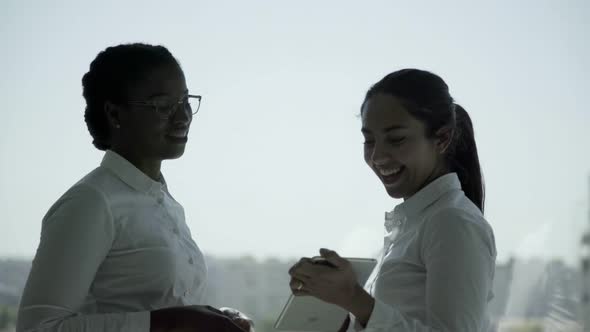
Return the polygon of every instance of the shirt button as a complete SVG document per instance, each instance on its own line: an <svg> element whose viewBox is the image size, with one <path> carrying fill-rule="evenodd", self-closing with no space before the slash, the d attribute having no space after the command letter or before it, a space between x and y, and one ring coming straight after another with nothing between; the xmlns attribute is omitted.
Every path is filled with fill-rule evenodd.
<svg viewBox="0 0 590 332"><path fill-rule="evenodd" d="M174 234L178 235L179 233L179 232L178 228L174 228L173 231Z"/></svg>
<svg viewBox="0 0 590 332"><path fill-rule="evenodd" d="M160 204L164 203L163 202L163 198L162 197L158 197L157 199L157 203Z"/></svg>
<svg viewBox="0 0 590 332"><path fill-rule="evenodd" d="M192 265L194 262L192 257L190 257L188 262L190 262L188 263Z"/></svg>

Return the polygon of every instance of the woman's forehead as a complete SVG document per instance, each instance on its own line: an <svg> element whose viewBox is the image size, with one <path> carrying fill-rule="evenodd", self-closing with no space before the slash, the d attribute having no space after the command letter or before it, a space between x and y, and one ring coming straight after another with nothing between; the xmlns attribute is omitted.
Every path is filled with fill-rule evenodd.
<svg viewBox="0 0 590 332"><path fill-rule="evenodd" d="M384 94L376 94L368 99L363 106L362 113L362 117L363 131L368 132L377 132L390 131L396 129L402 129L412 127L415 120L410 114L400 99L392 95Z"/></svg>
<svg viewBox="0 0 590 332"><path fill-rule="evenodd" d="M174 66L163 66L152 69L144 77L131 86L129 88L129 96L139 100L165 96L178 97L186 93L187 90L186 83L182 70Z"/></svg>

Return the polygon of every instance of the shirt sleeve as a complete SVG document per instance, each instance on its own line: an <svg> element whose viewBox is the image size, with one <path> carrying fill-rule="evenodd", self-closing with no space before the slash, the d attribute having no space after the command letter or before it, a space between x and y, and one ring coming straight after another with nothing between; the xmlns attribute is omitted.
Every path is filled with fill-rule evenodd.
<svg viewBox="0 0 590 332"><path fill-rule="evenodd" d="M427 272L426 285L426 313L427 321L422 321L409 317L398 310L377 299L367 325L364 329L357 324L355 331L380 332L388 331L421 332L469 332L482 331L486 328L488 296L492 288L496 254L494 235L491 228L483 218L458 209L447 209L436 214L428 220L423 232L422 253Z"/></svg>
<svg viewBox="0 0 590 332"><path fill-rule="evenodd" d="M150 315L149 311L143 312L98 314L84 315L80 311L88 294L98 268L107 255L114 241L115 229L110 210L102 193L86 185L78 184L65 193L50 209L43 220L40 241L20 303L17 324L17 332L34 332L38 331L55 332L77 331L84 332L123 331L149 332Z"/></svg>

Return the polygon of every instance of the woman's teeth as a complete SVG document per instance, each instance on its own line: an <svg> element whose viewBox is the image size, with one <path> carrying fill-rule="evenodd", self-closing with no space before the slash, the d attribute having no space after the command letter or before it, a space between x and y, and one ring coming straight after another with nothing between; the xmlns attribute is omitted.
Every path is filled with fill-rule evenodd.
<svg viewBox="0 0 590 332"><path fill-rule="evenodd" d="M394 175L400 172L402 168L401 165L400 167L387 169L379 169L380 174L384 175L382 176L387 176Z"/></svg>

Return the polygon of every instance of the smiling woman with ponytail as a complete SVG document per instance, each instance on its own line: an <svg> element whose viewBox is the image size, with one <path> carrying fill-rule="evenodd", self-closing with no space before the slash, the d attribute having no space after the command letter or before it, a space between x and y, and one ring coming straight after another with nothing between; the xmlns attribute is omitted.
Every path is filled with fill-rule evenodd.
<svg viewBox="0 0 590 332"><path fill-rule="evenodd" d="M362 104L361 110L365 160L383 184L390 197L404 200L391 212L386 213L386 237L380 264L366 285L358 285L349 263L335 252L323 249L319 252L335 267L318 267L310 263L308 258L303 258L291 268L291 287L295 295L310 295L339 306L351 313L340 331L462 331L469 332L488 331L490 324L487 315L488 304L491 299L496 255L495 241L492 229L484 217L484 184L471 119L463 107L455 103L445 82L436 74L416 69L404 69L389 74L370 88Z"/></svg>

